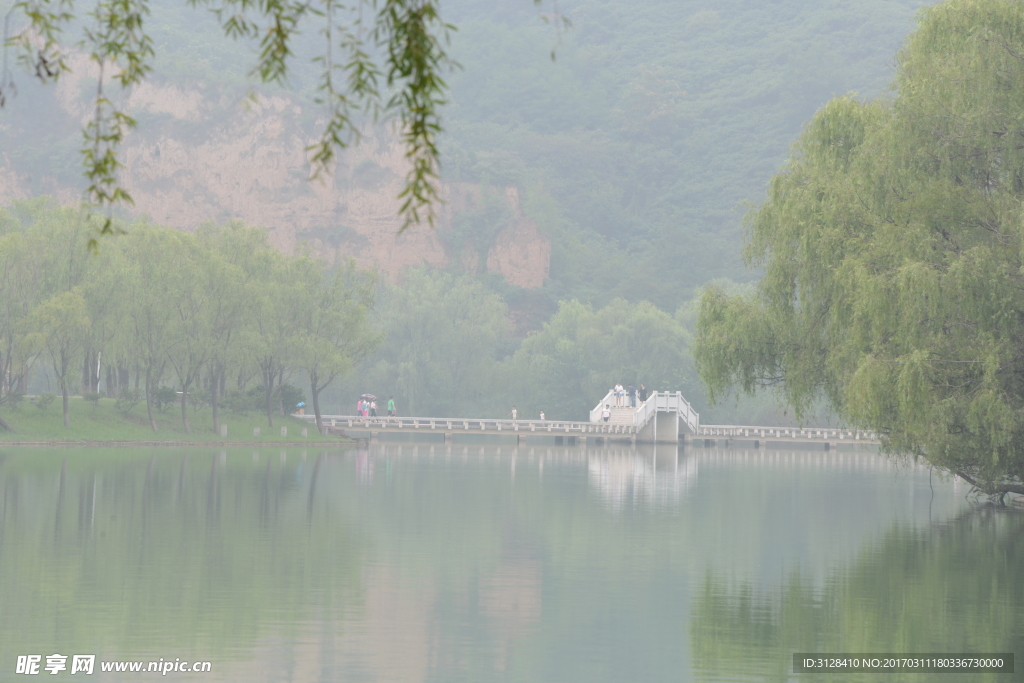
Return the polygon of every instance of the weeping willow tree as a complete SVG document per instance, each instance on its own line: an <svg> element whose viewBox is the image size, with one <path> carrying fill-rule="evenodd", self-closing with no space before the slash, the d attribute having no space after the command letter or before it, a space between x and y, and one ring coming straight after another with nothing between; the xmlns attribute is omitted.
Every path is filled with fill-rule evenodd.
<svg viewBox="0 0 1024 683"><path fill-rule="evenodd" d="M775 384L798 413L822 397L848 422L877 430L888 452L919 455L994 495L1024 491L1024 3L1011 0L949 0L921 12L918 26L899 55L893 97L867 104L849 96L833 99L811 120L783 171L771 180L767 201L748 215L747 264L764 270L756 295L732 298L713 288L702 297L695 350L698 369L714 398L738 386L748 393Z"/></svg>

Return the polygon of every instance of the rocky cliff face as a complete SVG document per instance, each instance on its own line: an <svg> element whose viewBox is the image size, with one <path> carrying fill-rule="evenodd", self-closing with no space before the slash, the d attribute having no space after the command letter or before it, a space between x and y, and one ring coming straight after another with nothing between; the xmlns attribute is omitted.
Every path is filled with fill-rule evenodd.
<svg viewBox="0 0 1024 683"><path fill-rule="evenodd" d="M203 222L235 220L268 228L272 243L289 253L302 243L327 260L351 256L363 267L377 267L394 281L407 267L424 264L442 268L455 264L470 272L497 272L509 283L525 288L540 287L549 274L551 242L520 210L516 188L504 188L507 224L490 237L473 234L456 246L449 237L461 213L473 211L482 199L482 188L467 183L446 183L438 227L414 226L401 233L397 200L407 168L402 151L388 131L373 131L357 146L342 153L331 176L312 181L307 149L320 122L289 95L263 95L254 102L227 97L198 83L194 88L147 83L131 92L127 108L139 120L139 128L128 136L122 150L123 182L136 202L131 212L180 229L192 229ZM71 131L89 118L87 63L78 59L73 77L62 80L49 96ZM0 202L25 197L40 186L39 175L54 173L48 169L19 169L9 150L0 151ZM43 185L62 202L76 202L84 185L49 179ZM17 112L12 119L0 123L9 133L28 112ZM40 144L38 140L19 141L14 144Z"/></svg>

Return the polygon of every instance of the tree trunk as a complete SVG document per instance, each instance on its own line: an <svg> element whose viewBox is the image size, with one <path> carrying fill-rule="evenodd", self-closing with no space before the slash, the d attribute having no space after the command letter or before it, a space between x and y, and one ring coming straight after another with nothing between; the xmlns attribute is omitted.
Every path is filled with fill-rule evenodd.
<svg viewBox="0 0 1024 683"><path fill-rule="evenodd" d="M147 412L151 427L151 428L154 433L159 431L153 416L152 403L152 396L151 365L147 365L145 381L145 389Z"/></svg>
<svg viewBox="0 0 1024 683"><path fill-rule="evenodd" d="M187 390L189 385L183 383L182 388L181 408L183 424L186 434L191 434L190 426L187 417Z"/></svg>
<svg viewBox="0 0 1024 683"><path fill-rule="evenodd" d="M264 366L263 373L265 393L265 408L269 426L273 429L272 410L271 402L273 390L273 384L276 373L272 368L272 362L267 362Z"/></svg>
<svg viewBox="0 0 1024 683"><path fill-rule="evenodd" d="M61 384L63 413L63 423L65 428L70 427L69 410L69 398L68 394L67 383L62 381Z"/></svg>
<svg viewBox="0 0 1024 683"><path fill-rule="evenodd" d="M91 391L91 376L92 374L90 369L91 351L86 348L84 355L83 368L81 386L81 393L84 394Z"/></svg>
<svg viewBox="0 0 1024 683"><path fill-rule="evenodd" d="M1005 497L1005 493L1015 493L1024 495L1024 485L1020 484L988 484L980 483L970 476L956 470L955 474L969 483L976 488L990 496L999 495L1001 502Z"/></svg>
<svg viewBox="0 0 1024 683"><path fill-rule="evenodd" d="M278 395L278 406L281 416L284 417L288 415L289 413L285 411L285 408L283 402L283 394L279 390ZM278 388L283 387L284 381L284 372L283 370L279 373L278 382Z"/></svg>
<svg viewBox="0 0 1024 683"><path fill-rule="evenodd" d="M14 432L13 428L0 416L0 429L7 431Z"/></svg>
<svg viewBox="0 0 1024 683"><path fill-rule="evenodd" d="M314 411L316 427L322 437L324 434L324 430L319 403L319 392L317 387L318 381L317 373L314 372L310 374L311 398Z"/></svg>
<svg viewBox="0 0 1024 683"><path fill-rule="evenodd" d="M219 435L219 409L218 404L220 381L220 369L218 365L212 373L210 384L214 430L215 434Z"/></svg>

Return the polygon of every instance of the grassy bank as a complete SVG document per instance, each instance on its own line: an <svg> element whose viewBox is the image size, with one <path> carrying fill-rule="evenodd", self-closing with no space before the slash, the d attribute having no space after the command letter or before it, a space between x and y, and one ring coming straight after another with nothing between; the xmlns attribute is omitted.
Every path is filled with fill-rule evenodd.
<svg viewBox="0 0 1024 683"><path fill-rule="evenodd" d="M208 407L188 408L188 417L192 434L187 434L182 423L180 405L171 406L164 412L153 411L159 431L154 434L149 424L144 403L139 404L126 414L116 410L114 399L101 398L96 405L81 398L72 398L69 405L70 427L64 428L59 398L44 410L26 402L14 410L5 407L3 418L15 431L0 431L0 443L34 441L58 442L65 441L158 441L284 443L309 442L313 443L338 442L339 437L321 437L312 425L298 418L274 416L274 428L269 428L265 414L253 412L239 414L221 411L221 422L228 426L227 437L221 438L213 429L212 409ZM261 437L254 437L253 431L258 426L261 430ZM287 427L287 436L281 437L281 426ZM307 437L301 437L301 429L308 428Z"/></svg>

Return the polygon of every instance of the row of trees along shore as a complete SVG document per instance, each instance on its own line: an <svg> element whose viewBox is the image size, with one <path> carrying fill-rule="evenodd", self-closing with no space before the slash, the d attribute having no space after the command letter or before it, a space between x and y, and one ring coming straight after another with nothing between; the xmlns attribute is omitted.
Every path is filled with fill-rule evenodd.
<svg viewBox="0 0 1024 683"><path fill-rule="evenodd" d="M702 297L694 355L700 374L714 396L738 384L750 392L763 385L780 385L790 404L802 408L824 396L844 420L877 430L890 452L921 456L1001 499L1009 492L1024 493L1024 3L1001 0L950 0L922 10L919 24L898 57L893 97L868 103L849 96L832 99L809 123L787 167L771 181L767 202L749 216L748 262L764 270L756 295L731 297L713 287Z"/></svg>
<svg viewBox="0 0 1024 683"><path fill-rule="evenodd" d="M184 429L191 433L185 399L200 387L209 392L215 432L219 427L219 405L231 381L240 390L257 377L262 384L266 417L272 427L277 388L296 372L307 377L318 429L323 430L319 405L319 394L382 341L367 320L374 298L375 277L346 261L330 268L307 255L287 256L268 244L266 231L236 225L205 225L191 234L136 221L118 238L103 240L96 254L87 247L101 225L76 209L58 208L45 199L0 208L0 403L24 396L35 363L49 363L61 391L65 427L69 426L68 393L81 376L83 391L98 391L100 359L115 393L127 390L144 393L150 425L158 430L153 415L154 393L164 378L171 377L181 393L181 412Z"/></svg>
<svg viewBox="0 0 1024 683"><path fill-rule="evenodd" d="M683 306L673 316L650 303L616 299L599 308L574 300L562 301L548 320L524 338L516 335L507 299L524 293L489 279L447 270L412 268L395 284L344 263L330 269L306 255L286 256L269 244L262 229L208 225L189 233L138 222L123 226L127 233L99 241L98 253L90 254L86 246L98 227L76 211L39 198L0 210L0 402L16 403L43 370L58 383L66 408L69 391L97 394L102 383L108 396L145 398L149 417L167 401L172 385L181 393L183 424L187 427L186 399L211 404L215 433L222 408L264 409L272 426L274 409L281 410L282 382L307 381L312 408L320 424L321 407L349 405L349 398L371 389L395 394L402 414L443 417L505 415L514 404L523 416L545 412L549 419L580 419L615 382L684 391L690 397L700 396L689 353L692 306Z"/></svg>

